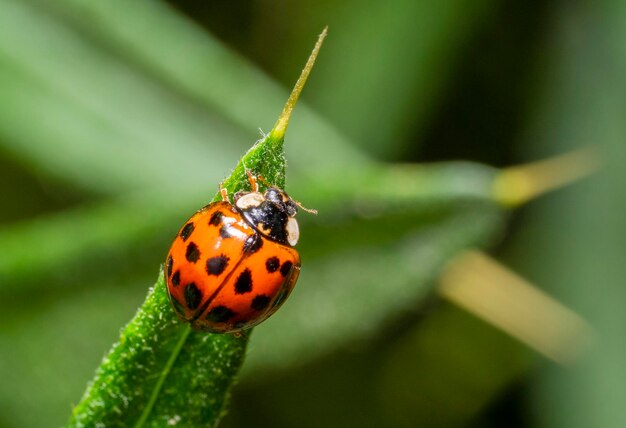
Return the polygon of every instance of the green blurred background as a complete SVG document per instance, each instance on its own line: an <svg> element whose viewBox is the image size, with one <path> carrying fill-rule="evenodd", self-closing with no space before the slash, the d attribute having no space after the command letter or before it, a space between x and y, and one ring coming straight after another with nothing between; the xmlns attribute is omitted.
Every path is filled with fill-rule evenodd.
<svg viewBox="0 0 626 428"><path fill-rule="evenodd" d="M626 427L626 294L624 288L626 241L622 223L626 201L624 163L626 152L626 8L623 1L411 1L247 1L92 2L85 0L0 0L0 416L2 428L63 425L100 361L143 300L179 224L204 203L259 134L270 129L319 32L328 24L330 32L287 134L287 190L306 205L327 210L315 219L301 215L303 272L298 287L282 311L254 331L246 364L222 426L299 427ZM473 161L440 167L441 176L470 183L493 169L536 160L588 145L599 145L604 164L591 178L537 200L512 213L479 201L441 197L404 212L390 212L374 204L347 208L326 194L323 186L371 166L458 160ZM479 246L588 320L596 331L593 349L567 367L549 361L487 323L437 297L433 289L439 269L464 247ZM375 172L363 182L342 184L340 195L376 179Z"/></svg>

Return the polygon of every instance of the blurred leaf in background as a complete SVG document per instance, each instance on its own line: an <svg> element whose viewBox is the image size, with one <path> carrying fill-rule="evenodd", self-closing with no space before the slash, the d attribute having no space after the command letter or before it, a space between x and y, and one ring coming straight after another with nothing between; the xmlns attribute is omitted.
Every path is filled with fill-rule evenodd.
<svg viewBox="0 0 626 428"><path fill-rule="evenodd" d="M79 0L0 0L0 239L0 427L58 426L65 422L103 356L142 301L180 221L206 202L249 144L272 126L316 34L328 23L331 34L289 130L287 191L321 215L302 220L302 276L291 298L276 316L256 329L224 426L399 426L622 427L625 401L622 268L625 251L621 226L624 147L624 7L617 1L591 5L580 2L411 1L369 2L194 2L183 0L126 3ZM521 343L436 296L437 275L461 252L470 247L491 248L495 256L589 320L598 333L592 352L572 367L561 367L531 353ZM536 160L590 144L600 144L605 164L593 179L532 204L511 215L491 189L501 167Z"/></svg>

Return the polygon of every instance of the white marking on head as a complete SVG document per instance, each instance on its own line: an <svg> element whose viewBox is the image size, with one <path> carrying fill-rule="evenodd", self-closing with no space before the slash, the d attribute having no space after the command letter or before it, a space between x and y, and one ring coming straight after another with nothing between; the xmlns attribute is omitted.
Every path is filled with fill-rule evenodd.
<svg viewBox="0 0 626 428"><path fill-rule="evenodd" d="M299 237L299 227L296 219L291 217L290 217L287 222L285 229L287 234L287 240L290 245L294 246L298 243Z"/></svg>
<svg viewBox="0 0 626 428"><path fill-rule="evenodd" d="M260 193L256 192L252 192L246 194L242 196L237 200L235 204L239 209L243 210L247 209L251 207L257 207L261 205L265 200L264 196Z"/></svg>

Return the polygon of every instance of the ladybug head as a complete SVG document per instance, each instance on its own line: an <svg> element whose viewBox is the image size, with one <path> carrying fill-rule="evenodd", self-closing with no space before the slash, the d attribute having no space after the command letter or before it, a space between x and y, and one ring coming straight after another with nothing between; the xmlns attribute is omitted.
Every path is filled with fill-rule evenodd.
<svg viewBox="0 0 626 428"><path fill-rule="evenodd" d="M266 191L264 195L265 199L275 205L279 209L285 212L289 217L293 217L296 215L298 206L287 194L287 193L275 187L269 187Z"/></svg>

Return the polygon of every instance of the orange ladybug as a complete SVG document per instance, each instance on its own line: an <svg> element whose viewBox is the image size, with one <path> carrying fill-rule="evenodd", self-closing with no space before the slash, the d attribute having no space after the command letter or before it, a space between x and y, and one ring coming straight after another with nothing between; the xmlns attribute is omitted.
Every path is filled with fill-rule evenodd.
<svg viewBox="0 0 626 428"><path fill-rule="evenodd" d="M298 223L294 217L301 205L292 199L281 189L270 185L264 193L259 192L257 178L247 171L252 192L239 192L234 195L234 204L230 203L226 190L220 186L222 201L212 203L199 210L180 229L167 256L165 272L169 297L175 312L180 319L190 323L194 329L218 333L231 333L253 327L271 316L284 302L294 287L300 271L300 256L294 248L299 238Z"/></svg>

